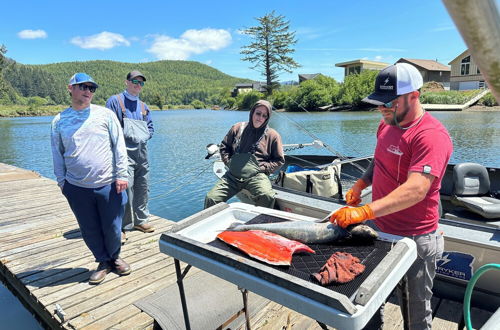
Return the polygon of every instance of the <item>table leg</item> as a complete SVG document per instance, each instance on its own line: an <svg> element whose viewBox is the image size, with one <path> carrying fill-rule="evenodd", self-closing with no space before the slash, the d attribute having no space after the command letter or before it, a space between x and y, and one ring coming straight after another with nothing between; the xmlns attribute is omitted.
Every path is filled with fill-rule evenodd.
<svg viewBox="0 0 500 330"><path fill-rule="evenodd" d="M320 327L320 328L324 330L328 330L328 327L323 323L319 321L316 321Z"/></svg>
<svg viewBox="0 0 500 330"><path fill-rule="evenodd" d="M240 288L243 298L244 309L246 324L246 328L247 330L251 330L250 321L250 319L248 307L248 290L246 289L242 289Z"/></svg>
<svg viewBox="0 0 500 330"><path fill-rule="evenodd" d="M174 259L175 266L177 278L177 283L179 287L179 290L181 301L186 329L187 330L191 330L189 319L189 316L187 307L185 294L183 284L183 277L186 275L181 272L181 270L180 263L178 259ZM188 269L187 267L186 271L186 273Z"/></svg>

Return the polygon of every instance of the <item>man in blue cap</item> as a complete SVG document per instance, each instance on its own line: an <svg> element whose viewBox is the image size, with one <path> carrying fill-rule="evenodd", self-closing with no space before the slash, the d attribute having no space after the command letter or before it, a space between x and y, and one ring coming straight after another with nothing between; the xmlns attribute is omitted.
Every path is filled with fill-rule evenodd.
<svg viewBox="0 0 500 330"><path fill-rule="evenodd" d="M122 237L122 243L125 243L126 237L125 232L134 229L147 233L153 232L154 228L149 222L149 210L148 206L149 194L149 168L147 142L152 137L154 130L151 116L151 112L147 105L139 99L139 95L146 81L146 77L141 72L134 70L127 74L125 82L126 89L121 93L110 97L106 103L106 107L114 111L123 128L123 132L127 149L129 164L128 162L129 184L127 194L129 199L125 209L122 227L123 232Z"/></svg>
<svg viewBox="0 0 500 330"><path fill-rule="evenodd" d="M97 268L90 276L89 284L100 284L113 268L119 275L128 275L131 271L130 266L119 257L121 246L120 242L122 218L127 197L124 191L128 185L127 176L127 155L122 130L114 113L103 107L90 104L98 85L87 73L76 73L69 80L68 90L71 96L71 106L57 115L52 122L51 139L54 169L57 182L68 202L78 222L83 239L99 264Z"/></svg>

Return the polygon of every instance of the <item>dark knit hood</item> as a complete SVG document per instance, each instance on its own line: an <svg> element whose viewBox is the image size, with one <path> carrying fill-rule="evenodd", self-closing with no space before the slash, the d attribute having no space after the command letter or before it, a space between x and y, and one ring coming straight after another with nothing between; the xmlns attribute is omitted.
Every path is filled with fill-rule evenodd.
<svg viewBox="0 0 500 330"><path fill-rule="evenodd" d="M259 129L265 129L267 126L269 122L270 118L272 114L272 107L271 103L265 100L260 100L255 103L255 104L250 111L249 116L249 126L254 129L253 124L252 117L257 107L262 106L266 107L268 113L268 117L267 119Z"/></svg>
<svg viewBox="0 0 500 330"><path fill-rule="evenodd" d="M240 152L247 152L251 150L251 146L255 144L265 132L269 122L272 112L272 107L271 103L265 100L258 100L255 104L250 111L249 116L249 120L248 124L245 128L241 137L240 148ZM258 128L254 128L252 118L256 108L260 106L263 106L267 109L268 117L266 121Z"/></svg>

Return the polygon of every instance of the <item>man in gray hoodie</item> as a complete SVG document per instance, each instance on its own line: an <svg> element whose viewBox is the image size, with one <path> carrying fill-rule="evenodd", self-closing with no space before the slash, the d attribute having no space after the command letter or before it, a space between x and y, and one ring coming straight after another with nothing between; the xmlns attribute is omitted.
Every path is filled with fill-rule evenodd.
<svg viewBox="0 0 500 330"><path fill-rule="evenodd" d="M205 208L228 200L243 189L248 190L254 197L255 205L271 208L274 206L274 198L275 194L268 176L284 164L284 153L281 138L278 132L268 126L272 111L272 106L268 101L260 100L251 108L248 122L240 122L233 125L221 143L220 152L223 162L229 168L223 176L207 194L205 200Z"/></svg>

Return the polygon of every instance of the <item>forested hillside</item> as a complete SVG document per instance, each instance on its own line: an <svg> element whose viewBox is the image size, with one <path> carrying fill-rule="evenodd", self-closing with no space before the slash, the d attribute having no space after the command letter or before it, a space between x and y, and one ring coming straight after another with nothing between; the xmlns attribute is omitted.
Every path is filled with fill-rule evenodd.
<svg viewBox="0 0 500 330"><path fill-rule="evenodd" d="M85 72L91 75L100 86L94 97L94 103L104 104L108 97L124 90L124 81L127 73L133 70L140 70L147 78L147 82L140 97L148 103L157 104L159 99L162 104L190 104L198 100L208 105L217 104L219 99L225 95L238 83L249 82L250 80L233 77L225 74L209 66L197 62L187 61L161 61L135 64L110 61L88 61L84 62L70 62L39 65L25 65L17 63L12 63L4 68L2 77L23 97L40 97L46 99L48 103L57 104L66 104L70 101L66 88L69 77L76 72Z"/></svg>

